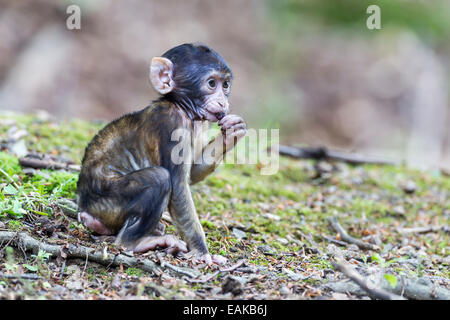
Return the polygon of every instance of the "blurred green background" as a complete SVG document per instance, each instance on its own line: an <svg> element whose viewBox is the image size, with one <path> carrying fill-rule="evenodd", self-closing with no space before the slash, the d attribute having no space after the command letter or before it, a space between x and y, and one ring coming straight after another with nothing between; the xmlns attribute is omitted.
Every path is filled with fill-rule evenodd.
<svg viewBox="0 0 450 320"><path fill-rule="evenodd" d="M230 63L235 75L231 98L232 112L242 114L252 128L280 128L281 142L287 144L321 145L406 160L411 166L450 167L450 105L449 101L450 1L386 0L353 0L209 1L205 0L185 1L115 1L111 0L81 1L39 0L35 1L0 0L0 109L24 112L44 110L54 117L110 120L124 113L145 107L156 96L148 79L149 61L177 44L188 42L202 42L214 48ZM66 7L75 3L81 7L81 30L67 30L66 25ZM369 30L366 25L368 5L377 4L381 11L381 30Z"/></svg>

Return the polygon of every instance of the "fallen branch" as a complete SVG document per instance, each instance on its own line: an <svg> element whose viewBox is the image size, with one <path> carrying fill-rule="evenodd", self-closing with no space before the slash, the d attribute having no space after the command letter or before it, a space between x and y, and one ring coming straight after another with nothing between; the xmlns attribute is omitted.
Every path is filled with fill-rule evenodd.
<svg viewBox="0 0 450 320"><path fill-rule="evenodd" d="M349 265L341 260L336 258L336 262L332 262L333 267L337 270L341 272L350 279L354 282L369 295L372 299L393 300L404 300L404 298L400 296L396 295L377 287L373 284L368 283L360 274Z"/></svg>
<svg viewBox="0 0 450 320"><path fill-rule="evenodd" d="M66 254L66 258L85 258L92 262L95 262L105 266L109 265L114 267L122 265L129 267L135 267L147 272L152 272L159 267L155 263L147 259L143 260L138 258L132 257L122 254L115 255L109 254L104 257L102 250L81 246L77 246L70 244L68 250L63 250ZM55 257L59 257L63 246L59 245L45 243L35 239L25 233L7 232L0 232L0 241L8 241L13 238L16 237L12 243L15 243L17 247L21 246L27 251L32 251L35 255L41 250L50 253ZM20 241L20 245L16 243Z"/></svg>
<svg viewBox="0 0 450 320"><path fill-rule="evenodd" d="M197 275L192 272L190 271L192 270L185 270L188 268L184 268L176 266L164 261L160 258L160 262L161 268L164 268L169 269L181 275L187 276L187 277L191 278L195 278Z"/></svg>
<svg viewBox="0 0 450 320"><path fill-rule="evenodd" d="M325 235L321 235L323 239L333 243L337 244L341 246L347 246L347 243L342 241L340 241L336 239L334 239Z"/></svg>
<svg viewBox="0 0 450 320"><path fill-rule="evenodd" d="M235 270L241 266L246 261L243 259L228 268L220 269L212 273L206 277L202 279L196 279L190 280L192 279L186 279L191 283L205 283L216 277L218 274L227 272L231 272Z"/></svg>
<svg viewBox="0 0 450 320"><path fill-rule="evenodd" d="M36 169L40 169L61 170L67 170L76 172L80 172L81 168L79 165L64 163L56 162L52 160L44 160L28 157L21 157L23 158L19 158L19 164L23 167L28 167Z"/></svg>
<svg viewBox="0 0 450 320"><path fill-rule="evenodd" d="M420 300L450 300L450 290L440 286L432 284L433 283L426 284L420 281L424 279L411 279L403 277L398 277L398 281L396 286L394 289L383 276L379 282L377 282L381 289L385 290L392 293L403 296L409 299ZM354 295L361 296L367 295L365 294L367 293L354 283L352 282L339 281L335 282L325 283L323 286L337 292L345 293L347 292Z"/></svg>
<svg viewBox="0 0 450 320"><path fill-rule="evenodd" d="M299 147L279 145L279 154L282 155L297 159L304 159L327 160L333 160L340 161L355 165L366 164L391 165L397 164L396 162L384 159L372 157L369 157L357 154L350 153L346 153L328 149L324 147Z"/></svg>
<svg viewBox="0 0 450 320"><path fill-rule="evenodd" d="M235 270L241 266L241 265L245 263L245 260L243 259L239 261L235 264L227 268L220 269L218 270L222 273L223 272L231 272Z"/></svg>
<svg viewBox="0 0 450 320"><path fill-rule="evenodd" d="M408 228L398 229L398 232L402 234L418 233L422 233L435 232L439 231L444 228L441 226L426 226L424 227Z"/></svg>
<svg viewBox="0 0 450 320"><path fill-rule="evenodd" d="M328 220L333 229L340 234L341 240L345 241L345 242L357 245L360 249L367 249L377 251L381 250L379 249L381 248L376 245L364 242L361 240L354 238L347 234L347 233L342 227L339 223L336 217L332 216L327 219Z"/></svg>
<svg viewBox="0 0 450 320"><path fill-rule="evenodd" d="M434 284L430 282L429 283L425 283L421 281L423 279L409 279L404 277L400 277L395 288L392 288L387 281L383 277L381 287L386 290L388 290L396 294L400 294L410 299L421 300L450 300L450 290Z"/></svg>
<svg viewBox="0 0 450 320"><path fill-rule="evenodd" d="M0 273L0 279L22 279L33 280L37 280L41 279L41 277L35 274L8 274Z"/></svg>

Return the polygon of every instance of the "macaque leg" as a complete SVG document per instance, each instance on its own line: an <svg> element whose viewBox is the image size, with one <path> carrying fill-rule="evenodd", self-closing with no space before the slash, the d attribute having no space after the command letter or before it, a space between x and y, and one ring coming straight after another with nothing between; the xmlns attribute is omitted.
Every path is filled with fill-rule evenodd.
<svg viewBox="0 0 450 320"><path fill-rule="evenodd" d="M113 233L110 229L105 226L100 220L94 217L87 212L83 211L78 213L78 221L82 223L87 227L93 231L101 235L112 235Z"/></svg>
<svg viewBox="0 0 450 320"><path fill-rule="evenodd" d="M136 171L114 180L108 183L109 194L107 198L102 198L88 204L86 210L79 213L79 219L89 228L102 235L118 234L115 242L126 247L130 250L142 252L160 247L169 247L169 252L186 251L186 244L172 236L163 236L164 226L160 221L162 214L168 203L171 193L171 185L169 173L165 168L155 166Z"/></svg>
<svg viewBox="0 0 450 320"><path fill-rule="evenodd" d="M152 233L152 235L159 236L160 236L164 235L165 229L165 225L163 223L159 222L156 228Z"/></svg>
<svg viewBox="0 0 450 320"><path fill-rule="evenodd" d="M115 233L108 228L98 219L94 217L87 212L78 212L78 221L82 223L91 230L95 232L100 235L102 235L109 236L114 234ZM165 227L164 223L159 222L155 229L152 233L153 234L151 235L160 236L164 235Z"/></svg>
<svg viewBox="0 0 450 320"><path fill-rule="evenodd" d="M135 252L143 252L156 249L158 247L167 247L169 252L174 253L181 251L187 251L186 244L182 241L171 235L163 236L164 226L160 221L163 212L167 206L171 192L171 188L170 177L168 171L161 167L152 167L132 173L139 176L131 180L129 176L126 184L131 190L121 190L125 194L129 194L140 189L140 193L136 191L134 198L129 200L124 209L127 218L117 237L116 242L124 245L129 249Z"/></svg>

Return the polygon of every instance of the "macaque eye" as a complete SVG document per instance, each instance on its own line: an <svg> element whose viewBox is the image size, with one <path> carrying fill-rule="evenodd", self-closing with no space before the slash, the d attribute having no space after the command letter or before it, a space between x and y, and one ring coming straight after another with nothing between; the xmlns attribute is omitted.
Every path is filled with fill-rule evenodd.
<svg viewBox="0 0 450 320"><path fill-rule="evenodd" d="M208 86L213 89L214 88L216 87L216 80L212 79L208 80Z"/></svg>
<svg viewBox="0 0 450 320"><path fill-rule="evenodd" d="M223 86L223 88L228 89L229 87L229 81L224 81Z"/></svg>

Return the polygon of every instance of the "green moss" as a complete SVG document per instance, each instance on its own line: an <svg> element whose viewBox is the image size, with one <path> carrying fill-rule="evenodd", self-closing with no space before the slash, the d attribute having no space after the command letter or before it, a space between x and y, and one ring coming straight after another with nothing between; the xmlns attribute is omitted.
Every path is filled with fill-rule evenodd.
<svg viewBox="0 0 450 320"><path fill-rule="evenodd" d="M395 244L401 241L401 236L395 232L398 223L405 223L405 227L416 225L426 212L427 219L441 225L447 224L445 210L450 210L450 202L445 200L450 196L450 178L439 173L418 171L398 166L383 166L369 165L356 167L348 166L345 175L334 171L328 179L315 179L313 171L308 171L314 161L299 161L281 158L279 173L269 176L263 176L256 165L222 165L203 182L192 186L193 197L201 223L207 235L207 242L211 253L227 256L231 260L246 257L250 264L273 267L274 259L310 268L331 268L330 262L315 255L309 255L309 260L304 262L295 256L280 255L280 257L266 256L256 248L261 245L268 245L278 253L301 251L300 245L282 245L276 238L297 238L309 246L300 234L311 235L323 251L328 242L323 239L322 234L334 238L335 232L330 228L326 218L332 214L336 214L343 227L353 236L360 238L363 227L370 229L375 223L383 232L383 242ZM52 203L60 197L74 198L78 174L64 171L41 170L32 175L25 175L16 158L6 152L0 152L1 169L0 178L0 217L10 230L20 230L27 215L53 214ZM79 163L87 144L102 125L79 121L70 121L55 123L37 119L32 116L16 116L17 125L30 133L26 138L27 147L32 151L47 153ZM426 235L419 235L419 240L426 242L427 252L442 255L448 254L449 234L443 233L436 238ZM238 240L232 232L231 226L240 226L246 230L248 239ZM410 180L416 183L416 191L412 194L405 194L401 187L402 183ZM354 221L364 216L368 224L353 228ZM395 214L393 210L396 206L401 206L406 210L404 215ZM140 276L138 269L128 267L126 274ZM166 233L176 234L175 226L167 224ZM7 129L1 127L0 139L5 141ZM449 277L448 270L440 270L439 275ZM84 228L75 221L70 228ZM279 216L279 220L267 217L267 213ZM361 183L353 183L353 177L361 178ZM98 271L93 270L88 276L94 278Z"/></svg>
<svg viewBox="0 0 450 320"><path fill-rule="evenodd" d="M215 224L213 222L202 219L200 220L202 221L200 221L203 227L211 230L215 230L216 228Z"/></svg>
<svg viewBox="0 0 450 320"><path fill-rule="evenodd" d="M8 228L14 231L18 231L22 229L23 227L23 223L21 221L15 220L9 220L7 224Z"/></svg>
<svg viewBox="0 0 450 320"><path fill-rule="evenodd" d="M141 276L145 273L140 269L131 267L129 268L128 268L124 271L127 275L132 276Z"/></svg>

